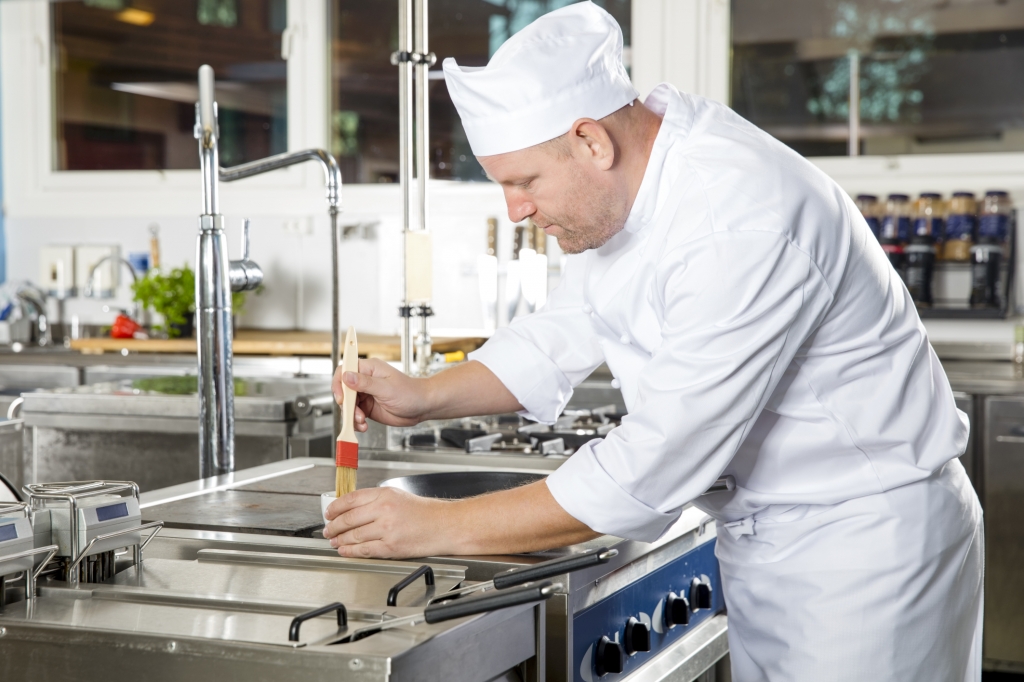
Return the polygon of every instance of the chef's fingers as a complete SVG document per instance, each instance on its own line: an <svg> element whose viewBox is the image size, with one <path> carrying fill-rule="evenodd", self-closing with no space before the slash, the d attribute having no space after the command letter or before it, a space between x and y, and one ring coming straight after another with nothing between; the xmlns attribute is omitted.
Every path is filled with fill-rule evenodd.
<svg viewBox="0 0 1024 682"><path fill-rule="evenodd" d="M362 373L348 372L343 372L342 377L343 381L346 386L359 392L371 395L378 395L387 390L386 385L382 379L378 379Z"/></svg>
<svg viewBox="0 0 1024 682"><path fill-rule="evenodd" d="M385 361L375 358L359 359L358 370L359 374L365 374L373 377L388 378L392 376L396 370Z"/></svg>
<svg viewBox="0 0 1024 682"><path fill-rule="evenodd" d="M369 504L377 500L381 495L381 490L390 490L392 489L372 488L367 488L358 490L342 496L330 504L327 510L327 518L332 520L341 515L354 508Z"/></svg>
<svg viewBox="0 0 1024 682"><path fill-rule="evenodd" d="M343 404L343 400L344 396L343 389L342 376L343 372L341 367L338 367L335 372L332 378L332 393L336 403L340 405Z"/></svg>
<svg viewBox="0 0 1024 682"><path fill-rule="evenodd" d="M381 528L381 524L375 523L370 523L359 527L348 530L331 538L330 542L332 546L336 548L347 545L356 545L383 539L383 532Z"/></svg>
<svg viewBox="0 0 1024 682"><path fill-rule="evenodd" d="M329 522L325 528L324 533L326 537L333 537L369 524L373 522L378 518L379 514L374 505L363 505L340 513L328 514Z"/></svg>
<svg viewBox="0 0 1024 682"><path fill-rule="evenodd" d="M390 547L384 542L380 540L376 540L358 544L342 545L336 549L340 556L348 558L392 558L393 552Z"/></svg>
<svg viewBox="0 0 1024 682"><path fill-rule="evenodd" d="M377 379L388 379L392 377L395 371L389 364L381 360L372 358L370 359L359 359L358 373L344 373L341 368L337 368L332 378L332 391L336 401L340 404L343 402L343 388L346 384L358 392L377 393L364 387ZM344 380L345 374L356 379ZM384 385L378 381L374 384L379 387Z"/></svg>

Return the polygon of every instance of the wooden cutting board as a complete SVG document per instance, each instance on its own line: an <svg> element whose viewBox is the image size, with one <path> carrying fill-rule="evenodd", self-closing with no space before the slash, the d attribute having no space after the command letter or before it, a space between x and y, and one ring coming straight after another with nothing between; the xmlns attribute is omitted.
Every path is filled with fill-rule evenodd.
<svg viewBox="0 0 1024 682"><path fill-rule="evenodd" d="M330 332L255 330L239 330L234 339L233 352L238 355L317 356L329 357L331 352ZM138 352L182 354L193 354L197 352L196 339L151 339L147 340L100 338L71 340L71 348L87 354L100 354L106 352ZM395 361L400 359L399 336L360 334L360 356ZM434 338L432 347L435 352L451 352L459 350L468 353L482 345L485 338Z"/></svg>

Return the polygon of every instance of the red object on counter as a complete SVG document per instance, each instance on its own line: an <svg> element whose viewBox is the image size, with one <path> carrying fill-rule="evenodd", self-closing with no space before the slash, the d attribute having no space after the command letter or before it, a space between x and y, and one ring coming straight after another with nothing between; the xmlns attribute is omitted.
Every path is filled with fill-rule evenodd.
<svg viewBox="0 0 1024 682"><path fill-rule="evenodd" d="M111 328L111 337L124 339L135 338L137 334L143 331L140 325L125 314L119 314L115 320Z"/></svg>

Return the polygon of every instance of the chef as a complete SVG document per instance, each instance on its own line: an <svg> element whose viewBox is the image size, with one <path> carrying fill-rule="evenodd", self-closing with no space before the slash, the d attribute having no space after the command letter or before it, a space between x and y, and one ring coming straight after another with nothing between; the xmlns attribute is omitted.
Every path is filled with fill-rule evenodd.
<svg viewBox="0 0 1024 682"><path fill-rule="evenodd" d="M542 309L501 329L463 365L424 379L409 378L382 361L360 360L359 372L335 376L335 396L343 382L358 391L357 424L364 431L367 418L402 427L426 420L515 411L540 422L553 423L582 379L606 362L629 410L620 427L578 449L547 481L458 502L426 499L388 488L359 490L331 504L325 535L344 557L379 557L518 553L556 547L608 534L643 541L655 541L691 502L716 518L733 672L736 681L958 682L980 679L983 538L980 506L959 460L969 432L910 297L848 195L816 167L721 104L660 85L641 103L621 63L622 35L612 16L586 1L543 16L506 42L485 67L469 68L445 59L443 72L475 156L502 190L512 222L533 218L569 254L561 284ZM724 473L736 477L736 490L697 497Z"/></svg>

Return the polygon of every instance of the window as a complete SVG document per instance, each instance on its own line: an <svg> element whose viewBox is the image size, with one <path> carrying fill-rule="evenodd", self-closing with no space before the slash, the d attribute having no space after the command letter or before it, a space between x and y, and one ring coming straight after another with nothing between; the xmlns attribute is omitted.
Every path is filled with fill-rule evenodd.
<svg viewBox="0 0 1024 682"><path fill-rule="evenodd" d="M331 0L332 77L332 152L338 157L344 177L360 183L395 182L398 177L398 74L389 57L397 46L397 3L392 0ZM546 12L571 4L576 0L431 0L428 10L429 48L438 57L430 79L430 151L431 177L461 180L486 180L482 170L472 154L457 113L445 86L440 64L445 57L455 57L461 65L482 66L507 38ZM597 0L621 25L627 47L630 43L630 0Z"/></svg>
<svg viewBox="0 0 1024 682"><path fill-rule="evenodd" d="M860 154L879 155L966 152L1024 152L1024 0L732 0L732 45L731 104L736 111L808 157L847 154L852 73L860 72L854 84L859 95Z"/></svg>
<svg viewBox="0 0 1024 682"><path fill-rule="evenodd" d="M282 58L281 40L286 24L286 0L76 0L52 4L55 135L53 169L58 170L138 170L198 168L197 148L193 133L197 70L204 62L212 65L217 73L221 164L228 166L287 150L287 102L286 63Z"/></svg>

